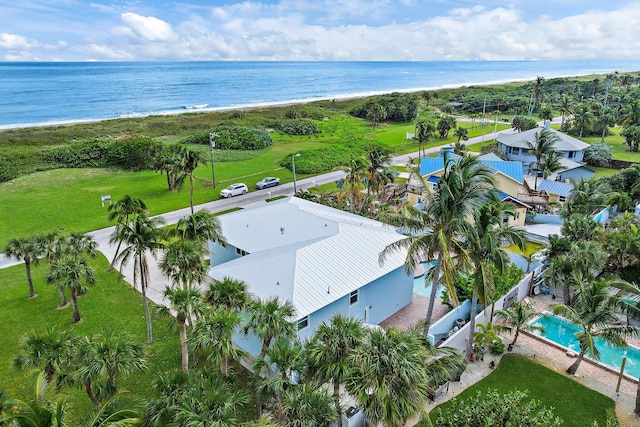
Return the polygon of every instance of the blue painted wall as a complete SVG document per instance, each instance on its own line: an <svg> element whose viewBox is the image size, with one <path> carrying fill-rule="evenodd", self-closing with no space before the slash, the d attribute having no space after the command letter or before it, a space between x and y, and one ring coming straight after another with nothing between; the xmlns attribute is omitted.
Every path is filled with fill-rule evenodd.
<svg viewBox="0 0 640 427"><path fill-rule="evenodd" d="M402 266L359 289L358 302L350 306L350 295L346 295L321 309L309 315L309 326L297 333L302 341L310 339L317 327L324 322L328 323L333 315L340 313L365 321L365 310L368 309L368 318L367 323L378 324L409 304L412 300L413 292L413 277L406 274ZM256 357L260 353L261 341L256 337L252 335L245 337L237 332L233 338L233 342L239 347Z"/></svg>
<svg viewBox="0 0 640 427"><path fill-rule="evenodd" d="M236 253L236 247L229 245L225 248L216 243L209 242L210 258L210 266L213 267L230 261L239 257Z"/></svg>
<svg viewBox="0 0 640 427"><path fill-rule="evenodd" d="M595 172L583 167L579 168L573 169L572 170L564 171L559 173L560 177L563 182L567 179L572 180L579 182L582 178L587 181L593 178L595 174Z"/></svg>

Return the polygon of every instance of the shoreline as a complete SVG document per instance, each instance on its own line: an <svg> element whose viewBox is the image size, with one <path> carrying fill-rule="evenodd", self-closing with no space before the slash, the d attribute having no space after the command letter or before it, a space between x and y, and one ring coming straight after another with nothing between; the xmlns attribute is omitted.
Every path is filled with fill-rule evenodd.
<svg viewBox="0 0 640 427"><path fill-rule="evenodd" d="M459 89L468 87L479 86L487 87L523 83L534 81L537 77L530 77L521 79L505 80L498 80L482 82L456 83L439 86L402 89L394 89L346 94L331 96L302 99L297 99L251 104L216 107L208 107L188 106L178 109L159 110L155 112L126 114L117 117L99 118L75 119L48 122L0 125L0 132L35 128L56 127L63 127L87 124L92 124L110 121L134 119L142 119L150 117L168 117L189 114L218 113L233 111L250 111L273 107L278 108L307 104L315 102L334 100L341 102L393 93L404 93L408 94L428 91L437 92L443 90ZM543 78L547 79L566 78L582 78L592 76L604 76L611 73L600 74L584 73L585 74L561 75L554 75ZM640 73L640 70L618 73L622 75L632 73Z"/></svg>

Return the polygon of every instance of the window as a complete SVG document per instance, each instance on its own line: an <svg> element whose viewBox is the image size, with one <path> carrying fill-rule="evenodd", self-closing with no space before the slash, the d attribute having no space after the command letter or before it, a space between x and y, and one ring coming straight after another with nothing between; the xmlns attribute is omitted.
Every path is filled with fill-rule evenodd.
<svg viewBox="0 0 640 427"><path fill-rule="evenodd" d="M576 152L574 151L569 151L568 154L568 156L566 156L570 159L575 157Z"/></svg>
<svg viewBox="0 0 640 427"><path fill-rule="evenodd" d="M520 149L517 147L509 147L508 149L508 153L511 154L516 155L520 154Z"/></svg>
<svg viewBox="0 0 640 427"><path fill-rule="evenodd" d="M309 316L305 316L305 317L299 320L298 323L298 331L302 330L308 327L309 325Z"/></svg>
<svg viewBox="0 0 640 427"><path fill-rule="evenodd" d="M566 202L566 196L559 196L558 198L558 202L562 203Z"/></svg>
<svg viewBox="0 0 640 427"><path fill-rule="evenodd" d="M244 256L248 254L247 252L239 248L236 248L236 254L242 256Z"/></svg>
<svg viewBox="0 0 640 427"><path fill-rule="evenodd" d="M350 305L353 305L357 303L358 301L358 290L357 290L350 292Z"/></svg>

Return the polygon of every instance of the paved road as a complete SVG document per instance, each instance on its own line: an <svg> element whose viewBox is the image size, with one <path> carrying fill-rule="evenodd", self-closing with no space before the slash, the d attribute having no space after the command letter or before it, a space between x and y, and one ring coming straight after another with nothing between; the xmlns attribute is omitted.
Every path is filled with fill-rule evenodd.
<svg viewBox="0 0 640 427"><path fill-rule="evenodd" d="M286 196L293 195L293 183L288 183L275 187L256 191L252 191L245 195L227 199L217 200L193 207L195 211L204 209L211 213L216 213L236 207L245 207L264 202L268 198L282 195ZM162 292L169 282L160 272L155 261L149 260L151 285L148 291L149 298L156 303L162 303ZM98 250L103 253L108 260L112 260L117 246L109 244L109 239L114 230L114 226L88 232L98 244ZM306 189L336 181L346 176L345 171L336 171L296 181L298 189ZM190 207L165 213L157 216L164 219L166 224L174 224L180 219L190 214ZM406 164L410 158L414 159L418 157L418 152L393 157L391 162L394 166ZM469 145L492 140L496 137L497 133L490 133L483 136L471 138L463 143ZM133 262L123 268L122 273L129 284L133 284ZM19 264L22 262L12 259L8 259L0 253L0 269ZM440 151L441 147L426 148L426 155L436 154Z"/></svg>

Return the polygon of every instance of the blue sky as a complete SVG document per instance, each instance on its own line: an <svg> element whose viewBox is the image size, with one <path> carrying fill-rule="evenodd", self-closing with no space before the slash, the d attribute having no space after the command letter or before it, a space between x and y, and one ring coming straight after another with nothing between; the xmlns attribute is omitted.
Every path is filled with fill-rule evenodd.
<svg viewBox="0 0 640 427"><path fill-rule="evenodd" d="M523 60L584 59L637 59L640 55L640 0L507 0L503 1L439 0L318 0L210 1L116 0L110 2L75 0L0 0L0 61L126 61L149 60Z"/></svg>

